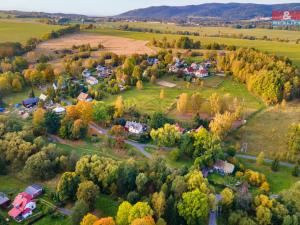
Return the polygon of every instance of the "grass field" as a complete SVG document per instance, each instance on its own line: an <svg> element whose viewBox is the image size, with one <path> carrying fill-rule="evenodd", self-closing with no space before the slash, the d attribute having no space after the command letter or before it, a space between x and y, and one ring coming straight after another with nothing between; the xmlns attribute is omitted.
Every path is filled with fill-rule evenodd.
<svg viewBox="0 0 300 225"><path fill-rule="evenodd" d="M20 103L24 100L28 98L29 98L29 93L31 92L31 88L27 87L28 88L24 88L22 91L14 93L4 95L3 98L4 103L10 106L13 106L15 104ZM39 88L34 88L34 92L36 97L39 97L41 93L41 90L37 89Z"/></svg>
<svg viewBox="0 0 300 225"><path fill-rule="evenodd" d="M191 94L196 91L200 92L200 93L204 99L207 99L211 94L215 92L222 96L227 93L228 93L242 101L244 101L245 109L245 114L249 115L250 114L264 107L264 104L258 99L249 93L243 84L240 84L229 79L216 77L211 77L204 80L204 87L195 86L193 85L189 88L186 87L186 83L182 80L174 81L170 76L162 79L177 84L177 86L173 88L168 88L156 85L150 84L145 84L143 90L138 90L134 88L123 93L121 93L126 107L135 106L137 110L141 112L150 114L158 111L167 112L171 105L176 102L176 98L182 93L187 93ZM113 104L117 96L110 96L103 101ZM165 90L165 98L158 100L161 88ZM176 118L178 115L174 112L170 111L170 116ZM212 89L212 86L221 83L218 87Z"/></svg>
<svg viewBox="0 0 300 225"><path fill-rule="evenodd" d="M34 37L39 38L44 34L53 30L57 30L60 26L58 26L43 24L35 22L26 22L14 20L0 20L0 42L18 42L25 43L29 38Z"/></svg>
<svg viewBox="0 0 300 225"><path fill-rule="evenodd" d="M287 147L286 140L287 142L287 134L289 126L293 123L300 122L300 101L293 101L295 102L288 103L286 108L281 110L275 107L270 107L257 114L250 118L246 125L242 127L233 134L233 140L240 143L247 143L248 147L247 154L256 155L260 152L264 150L266 157L272 158L276 152L282 152L286 151Z"/></svg>
<svg viewBox="0 0 300 225"><path fill-rule="evenodd" d="M270 164L265 163L265 165L258 166L253 160L240 159L240 160L245 166L247 168L251 169L255 171L261 172L266 175L267 181L269 182L271 189L270 191L273 193L278 193L285 189L289 188L290 187L296 182L300 180L300 178L292 176L292 169L290 168L285 167L281 166L278 172L273 172L270 167Z"/></svg>
<svg viewBox="0 0 300 225"><path fill-rule="evenodd" d="M121 25L127 25L134 28L145 28L149 29L158 30L162 32L176 32L180 31L199 32L200 36L226 35L235 35L237 36L241 34L246 35L253 36L259 38L266 36L270 38L289 39L287 40L295 41L300 38L300 31L277 30L269 29L262 29L258 28L254 29L239 29L228 27L217 27L183 26L173 24L161 23L139 22L108 22L101 25L104 27L108 27L117 29Z"/></svg>
<svg viewBox="0 0 300 225"><path fill-rule="evenodd" d="M215 42L222 44L233 45L240 47L251 47L256 48L262 51L272 53L280 56L284 56L288 57L293 61L295 65L300 66L300 45L293 43L284 43L272 41L252 40L237 39L231 38L207 37L203 37L193 37L194 40L199 40L203 45ZM181 37L180 35L164 34L145 33L141 32L136 32L124 31L106 28L100 28L93 30L87 32L97 33L103 35L107 35L124 37L141 40L152 40L153 38L160 39L166 37L170 40L178 39Z"/></svg>

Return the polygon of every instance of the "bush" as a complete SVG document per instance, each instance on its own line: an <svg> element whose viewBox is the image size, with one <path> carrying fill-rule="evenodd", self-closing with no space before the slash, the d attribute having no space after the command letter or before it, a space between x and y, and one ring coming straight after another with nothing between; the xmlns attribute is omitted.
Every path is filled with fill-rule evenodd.
<svg viewBox="0 0 300 225"><path fill-rule="evenodd" d="M279 171L279 159L277 158L275 158L272 163L271 166L272 171L277 172L275 171Z"/></svg>
<svg viewBox="0 0 300 225"><path fill-rule="evenodd" d="M296 177L300 176L299 175L299 165L295 165L292 171L292 175Z"/></svg>
<svg viewBox="0 0 300 225"><path fill-rule="evenodd" d="M175 149L170 152L170 156L172 160L177 161L179 160L181 156L181 152L180 149L177 148Z"/></svg>

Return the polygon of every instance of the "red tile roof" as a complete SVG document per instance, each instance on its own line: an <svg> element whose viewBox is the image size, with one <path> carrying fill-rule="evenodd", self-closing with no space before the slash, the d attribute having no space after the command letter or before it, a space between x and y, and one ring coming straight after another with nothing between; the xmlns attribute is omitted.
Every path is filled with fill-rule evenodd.
<svg viewBox="0 0 300 225"><path fill-rule="evenodd" d="M27 204L32 201L32 196L25 192L22 192L17 195L12 204L13 206L13 207L9 212L8 214L12 217L14 218L18 217L21 213L23 213Z"/></svg>

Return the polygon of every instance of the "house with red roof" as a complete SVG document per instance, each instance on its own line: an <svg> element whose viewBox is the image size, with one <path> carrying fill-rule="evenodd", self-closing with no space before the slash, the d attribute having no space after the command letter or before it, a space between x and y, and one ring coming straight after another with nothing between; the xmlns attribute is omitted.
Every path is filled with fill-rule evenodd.
<svg viewBox="0 0 300 225"><path fill-rule="evenodd" d="M209 75L207 70L203 68L200 69L195 72L195 76L199 78L207 77Z"/></svg>
<svg viewBox="0 0 300 225"><path fill-rule="evenodd" d="M32 211L36 208L36 203L37 202L33 201L33 197L29 194L25 192L21 192L23 193L19 193L15 198L12 204L13 208L8 212L9 216L18 221L21 221L32 215Z"/></svg>

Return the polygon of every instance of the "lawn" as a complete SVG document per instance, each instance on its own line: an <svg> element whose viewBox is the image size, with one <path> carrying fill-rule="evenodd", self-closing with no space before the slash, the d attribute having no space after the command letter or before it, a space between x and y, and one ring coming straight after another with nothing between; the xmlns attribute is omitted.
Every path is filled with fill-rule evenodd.
<svg viewBox="0 0 300 225"><path fill-rule="evenodd" d="M137 160L142 159L143 155L136 149L130 145L126 144L126 149L122 152L115 151L114 149L105 146L103 137L101 137L99 142L97 143L92 143L88 141L73 142L71 141L65 141L65 143L56 143L56 144L59 148L69 152L75 151L79 156L90 154L90 155L95 154L105 157L108 157L117 160L122 160L127 159L131 157L133 157Z"/></svg>
<svg viewBox="0 0 300 225"><path fill-rule="evenodd" d="M258 166L255 162L254 160L240 159L240 160L245 166L245 167L262 173L266 175L267 181L269 182L271 190L269 190L273 193L278 193L285 189L289 188L296 182L300 180L300 177L296 177L292 176L292 168L281 166L278 172L273 172L270 167L270 164L265 163L265 165Z"/></svg>
<svg viewBox="0 0 300 225"><path fill-rule="evenodd" d="M200 92L200 93L204 99L208 99L211 94L215 92L222 96L227 93L231 94L233 97L237 97L239 100L244 102L246 116L264 107L264 104L257 98L249 93L244 85L233 81L230 79L214 76L204 80L204 86L200 87L196 85L191 85L188 89L186 86L186 82L182 80L174 80L170 77L162 78L164 80L177 84L177 86L173 88L168 88L157 85L149 84L150 83L145 84L143 90L138 90L135 88L121 93L126 107L135 106L137 110L143 113L151 114L158 111L169 112L171 117L178 118L178 115L174 114L171 109L172 104L176 103L176 99L180 94L185 92L191 94L196 91ZM117 96L110 96L106 99L104 99L105 102L113 104ZM165 90L165 98L158 100L161 88ZM213 88L217 83L217 87Z"/></svg>
<svg viewBox="0 0 300 225"><path fill-rule="evenodd" d="M117 213L118 205L119 205L118 202L108 195L101 194L97 197L95 207L95 214L100 217L109 217L107 216L115 217Z"/></svg>
<svg viewBox="0 0 300 225"><path fill-rule="evenodd" d="M60 26L49 25L35 22L28 22L13 20L2 20L4 19L0 20L0 42L18 42L25 43L29 38L34 37L39 38L46 33L53 31L51 30L56 30L60 28Z"/></svg>
<svg viewBox="0 0 300 225"><path fill-rule="evenodd" d="M25 89L19 92L11 93L7 95L4 95L3 98L4 103L11 106L15 104L20 103L25 99L27 99L29 96L30 91L31 93L31 88L27 87L28 88L23 88ZM41 90L37 89L39 88L34 88L34 92L36 97L39 97L40 93L41 95Z"/></svg>
<svg viewBox="0 0 300 225"><path fill-rule="evenodd" d="M195 35L192 39L201 41L201 43L205 45L211 43L218 42L216 43L231 45L235 45L239 47L251 47L256 48L262 51L272 53L280 56L284 56L288 57L293 61L295 65L300 66L300 45L293 43L283 43L274 41L252 40L241 39L231 38L209 37L201 36L197 37ZM175 39L179 39L182 35L164 34L147 33L141 32L137 32L123 31L110 28L100 28L93 30L87 32L97 33L103 35L107 35L124 37L141 40L151 40L154 38L158 39L162 39L163 37L167 37L170 41Z"/></svg>
<svg viewBox="0 0 300 225"><path fill-rule="evenodd" d="M288 103L285 109L281 110L275 107L270 107L258 113L249 119L247 123L237 131L233 133L231 140L232 142L241 144L246 143L248 144L247 154L256 155L260 152L264 150L266 157L270 158L274 157L274 153L279 152L285 152L287 148L287 135L289 126L293 123L300 123L300 101L294 101L289 103Z"/></svg>

